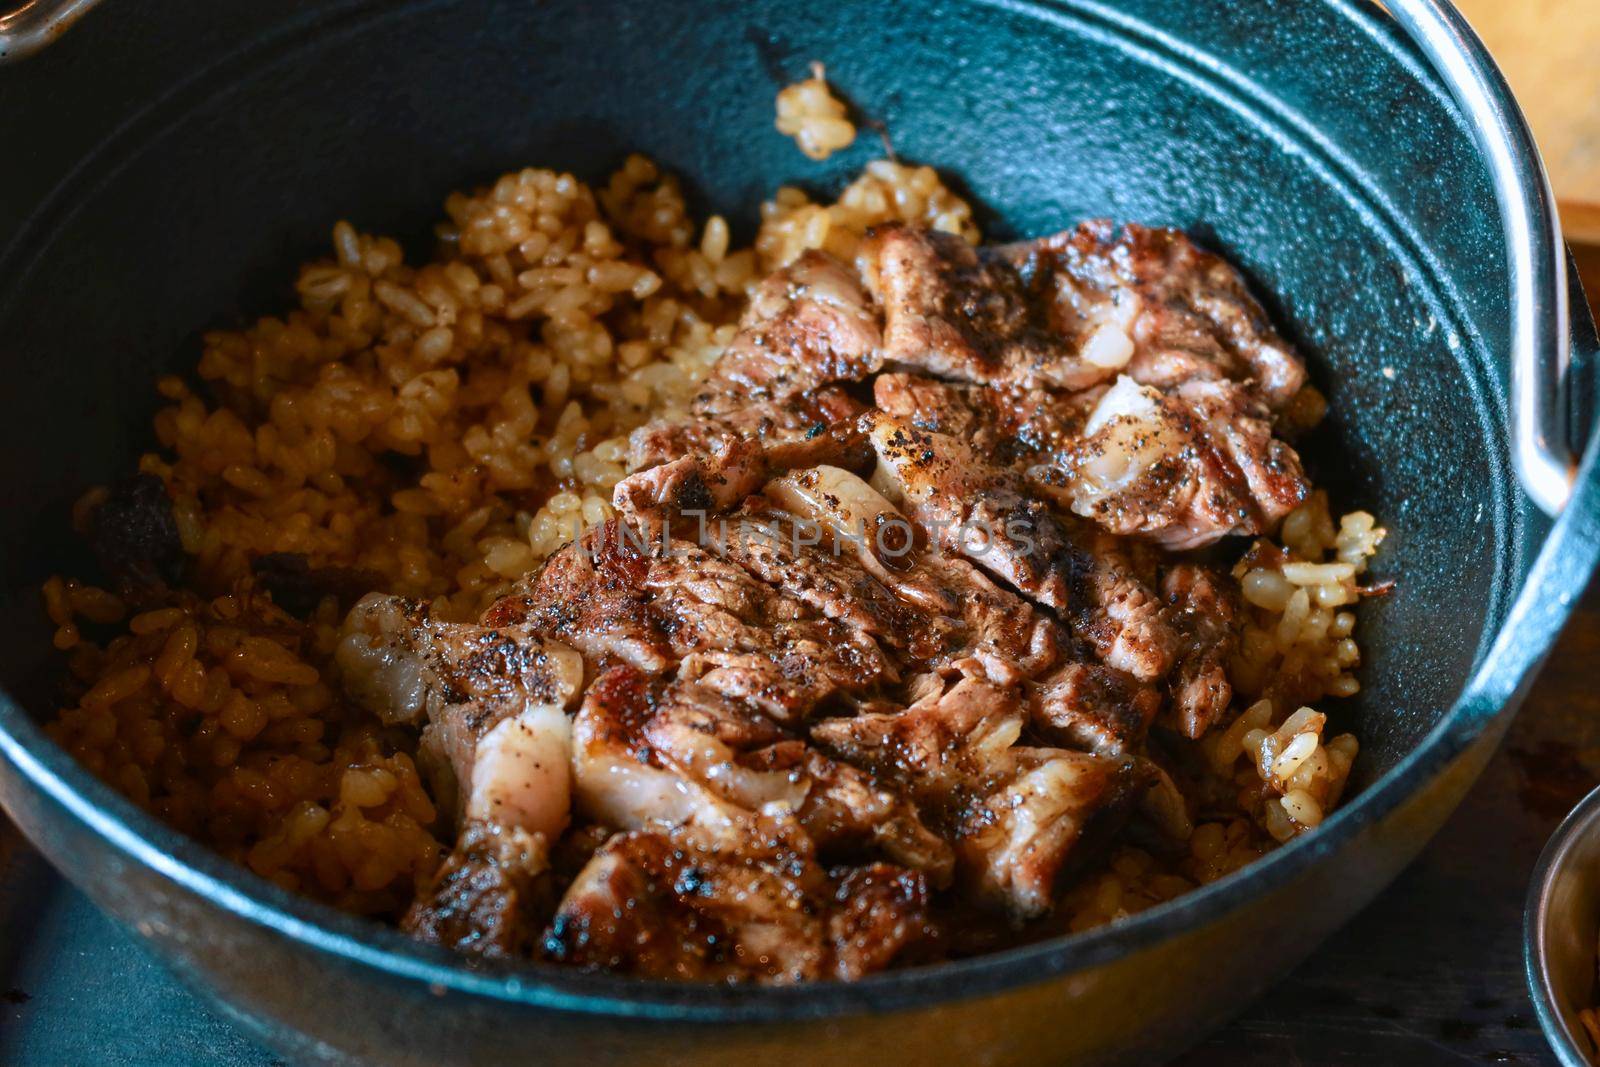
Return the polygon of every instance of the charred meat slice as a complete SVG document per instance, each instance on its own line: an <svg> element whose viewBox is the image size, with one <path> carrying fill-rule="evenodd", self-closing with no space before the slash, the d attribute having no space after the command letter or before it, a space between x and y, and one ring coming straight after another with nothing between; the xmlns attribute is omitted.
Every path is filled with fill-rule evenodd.
<svg viewBox="0 0 1600 1067"><path fill-rule="evenodd" d="M708 538L708 546L727 555L726 560L691 542L669 539L646 552L639 531L616 521L589 530L580 541L554 555L527 593L506 598L489 612L493 618L526 618L527 624L569 640L585 654L593 674L614 663L626 663L650 675L672 672L730 697L741 698L783 722L802 720L816 705L840 692L858 692L896 673L870 628L860 624L868 609L830 614L827 605L792 594L789 587L749 568L732 546L740 539L724 533L724 544ZM895 608L893 598L880 589L878 609ZM857 603L845 596L841 607Z"/></svg>
<svg viewBox="0 0 1600 1067"><path fill-rule="evenodd" d="M658 540L664 530L683 527L685 518L702 530L707 516L730 509L775 476L791 469L827 464L867 467L872 462L872 451L863 434L850 423L837 423L827 426L819 424L802 436L775 439L769 442L723 434L711 441L705 452L670 460L631 475L619 482L613 493L614 507Z"/></svg>
<svg viewBox="0 0 1600 1067"><path fill-rule="evenodd" d="M1092 520L1114 534L1148 540L1177 551L1202 546L1228 535L1253 535L1267 530L1302 501L1309 488L1293 448L1273 435L1269 412L1242 384L1202 379L1180 384L1166 393L1122 375L1113 384L1070 395L1047 389L981 388L888 373L878 378L875 389L880 410L918 429L958 438L996 465L1016 472L1029 491Z"/></svg>
<svg viewBox="0 0 1600 1067"><path fill-rule="evenodd" d="M949 435L927 432L878 411L861 417L880 463L874 478L891 500L930 532L930 539L956 555L964 556L1029 597L1054 609L1069 607L1067 580L1058 563L1068 548L1059 525L1043 505L1021 493L1014 477L980 459L965 443Z"/></svg>
<svg viewBox="0 0 1600 1067"><path fill-rule="evenodd" d="M955 858L949 845L924 824L915 807L900 794L847 763L832 760L799 740L786 740L743 756L743 766L783 772L806 785L804 797L793 813L822 856L857 857L880 853L900 866L921 872L934 886L943 887L950 883Z"/></svg>
<svg viewBox="0 0 1600 1067"><path fill-rule="evenodd" d="M1030 721L1036 731L1058 745L1115 757L1135 753L1142 748L1147 732L1162 703L1159 694L1122 671L1092 663L1069 663L1040 681L1038 688L1031 695Z"/></svg>
<svg viewBox="0 0 1600 1067"><path fill-rule="evenodd" d="M579 650L590 664L622 662L649 673L660 673L672 666L669 638L650 609L643 583L652 565L652 544L642 532L613 519L587 530L579 539L556 552L531 578L523 580L524 589L495 603L486 615L485 622L501 625L524 623L538 632L556 637Z"/></svg>
<svg viewBox="0 0 1600 1067"><path fill-rule="evenodd" d="M888 372L875 379L874 394L877 408L920 429L960 438L996 465L1027 473L1034 464L1046 463L1070 448L1082 431L1103 386L1072 393L1041 387L984 387Z"/></svg>
<svg viewBox="0 0 1600 1067"><path fill-rule="evenodd" d="M817 723L811 730L820 745L911 790L924 810L954 838L961 872L973 895L1018 920L1042 915L1052 908L1056 879L1091 824L1115 819L1148 783L1133 760L1068 751L1015 746L1026 718L1019 693L966 678L946 691L931 695L898 712L872 713Z"/></svg>
<svg viewBox="0 0 1600 1067"><path fill-rule="evenodd" d="M426 717L423 750L441 757L452 778L464 817L555 837L568 825L570 732L564 709L581 689L584 669L577 651L539 636L524 625L498 627L437 622L416 602L373 594L361 600L349 615L335 656L347 695L388 722L416 723Z"/></svg>
<svg viewBox="0 0 1600 1067"><path fill-rule="evenodd" d="M746 835L749 813L673 770L653 748L644 733L669 684L621 664L602 673L589 688L573 723L573 767L575 798L581 812L607 826L624 829L680 830L704 842L735 850Z"/></svg>
<svg viewBox="0 0 1600 1067"><path fill-rule="evenodd" d="M818 615L838 622L881 646L918 659L935 658L946 649L951 640L952 622L938 615L921 613L897 597L878 577L862 567L856 559L823 545L818 527L798 524L793 516L757 505L734 516L724 527L719 527L709 547Z"/></svg>
<svg viewBox="0 0 1600 1067"><path fill-rule="evenodd" d="M637 831L614 836L577 876L560 903L543 942L546 954L560 961L649 977L716 979L754 978L778 983L822 978L826 968L825 927L817 901L826 891L825 878L807 856L785 856L780 845L771 858L718 853L672 833Z"/></svg>
<svg viewBox="0 0 1600 1067"><path fill-rule="evenodd" d="M846 871L838 880L834 898L835 907L828 919L828 936L832 951L834 977L846 981L885 969L900 955L929 937L929 895L926 881L919 875L882 863Z"/></svg>
<svg viewBox="0 0 1600 1067"><path fill-rule="evenodd" d="M537 943L549 904L547 845L544 836L477 820L466 822L454 849L406 915L401 927L418 939L479 957L504 959L525 958Z"/></svg>
<svg viewBox="0 0 1600 1067"><path fill-rule="evenodd" d="M854 417L862 406L835 383L863 380L880 367L881 334L876 311L850 269L824 253L811 250L762 282L742 319L739 330L692 401L690 417L653 422L632 434L630 461L638 471L677 459L710 453L719 439L774 444L814 437L822 429Z"/></svg>
<svg viewBox="0 0 1600 1067"><path fill-rule="evenodd" d="M811 737L826 750L851 763L902 786L941 822L947 825L957 824L974 799L987 795L1006 776L1005 753L1020 737L1025 718L1018 691L968 677L934 692L902 709L819 721L811 727Z"/></svg>
<svg viewBox="0 0 1600 1067"><path fill-rule="evenodd" d="M828 977L854 978L889 965L900 950L924 935L927 890L919 875L882 865L844 874L836 886L806 852L789 847L780 837L756 840L744 854L713 851L669 833L634 832L616 836L595 855L566 893L543 941L546 954L556 960L642 976L787 983Z"/></svg>
<svg viewBox="0 0 1600 1067"><path fill-rule="evenodd" d="M753 442L767 447L813 440L829 427L853 420L865 408L840 386L827 385L780 401L752 402L721 415L657 420L634 431L629 438L629 466L637 472L687 456L704 456L724 446L718 442Z"/></svg>
<svg viewBox="0 0 1600 1067"><path fill-rule="evenodd" d="M1155 590L1155 567L1147 548L1089 528L1071 527L1070 539L1075 551L1067 558L1074 605L1069 614L1074 633L1087 642L1105 665L1128 673L1142 682L1153 682L1168 674L1177 652L1178 637Z"/></svg>
<svg viewBox="0 0 1600 1067"><path fill-rule="evenodd" d="M1148 682L1167 673L1176 641L1162 614L1160 602L1123 543L1056 516L1040 502L1023 493L1015 476L987 464L963 443L951 437L917 429L879 412L863 417L881 462L876 476L950 552L964 556L1037 602L1058 611L1107 664Z"/></svg>
<svg viewBox="0 0 1600 1067"><path fill-rule="evenodd" d="M1116 534L1144 538L1176 551L1202 547L1224 536L1258 534L1270 528L1303 500L1309 489L1294 450L1273 436L1265 413L1238 385L1201 381L1186 383L1167 396L1124 376L1099 399L1079 440L1059 458L1055 477L1044 480L1054 495L1077 512Z"/></svg>
<svg viewBox="0 0 1600 1067"><path fill-rule="evenodd" d="M781 722L802 721L818 704L840 692L858 692L894 675L894 669L872 635L809 606L730 562L687 542L673 542L667 555L655 562L643 584L679 661L678 676L757 707Z"/></svg>
<svg viewBox="0 0 1600 1067"><path fill-rule="evenodd" d="M1076 857L1076 850L1095 832L1120 819L1150 783L1136 760L1060 750L1015 747L1006 756L1013 775L971 812L958 851L978 898L1006 911L1021 920L1050 912L1058 879Z"/></svg>
<svg viewBox="0 0 1600 1067"><path fill-rule="evenodd" d="M823 600L828 615L845 618L850 603L876 608L863 624L882 643L939 670L983 674L1000 684L1011 684L1045 671L1057 660L1062 641L1055 624L1024 599L997 586L966 560L924 551L909 521L886 499L855 474L835 468L819 467L770 482L764 495L799 516L812 522L824 544L805 552L742 545L741 563L767 580L792 588L797 597Z"/></svg>
<svg viewBox="0 0 1600 1067"><path fill-rule="evenodd" d="M823 252L809 251L763 281L751 299L737 335L717 363L694 404L695 414L715 417L746 409L750 404L785 400L812 392L832 382L863 380L880 367L882 342L877 313L851 269Z"/></svg>
<svg viewBox="0 0 1600 1067"><path fill-rule="evenodd" d="M622 667L608 672L592 686L575 723L577 795L585 811L607 824L631 829L672 829L709 846L732 851L754 831L756 818L793 819L818 849L850 855L882 854L902 864L928 870L939 883L947 882L952 861L948 847L924 826L908 803L861 772L826 758L747 706L691 681L659 682Z"/></svg>
<svg viewBox="0 0 1600 1067"><path fill-rule="evenodd" d="M1033 298L1049 305L1052 330L1069 339L1082 358L1164 390L1194 379L1248 382L1253 393L1273 412L1282 411L1306 383L1305 365L1282 338L1274 333L1237 272L1221 259L1201 250L1179 231L1128 224L1119 230L1107 220L1096 220L1056 235L995 249L995 257L1013 266L1025 280Z"/></svg>
<svg viewBox="0 0 1600 1067"><path fill-rule="evenodd" d="M1180 654L1170 682L1170 705L1173 724L1183 735L1194 739L1204 735L1225 714L1234 694L1227 673L1227 664L1238 648L1239 636L1236 621L1240 607L1235 587L1215 571L1197 564L1181 563L1170 568L1162 579L1162 591L1170 607L1174 626L1180 636Z"/></svg>
<svg viewBox="0 0 1600 1067"><path fill-rule="evenodd" d="M1051 307L1036 300L1018 271L1005 260L985 256L956 236L893 224L874 229L864 247L868 286L884 310L884 362L941 377L980 384L1047 384L1072 390L1091 386L1105 377L1108 370L1071 350L1050 319Z"/></svg>

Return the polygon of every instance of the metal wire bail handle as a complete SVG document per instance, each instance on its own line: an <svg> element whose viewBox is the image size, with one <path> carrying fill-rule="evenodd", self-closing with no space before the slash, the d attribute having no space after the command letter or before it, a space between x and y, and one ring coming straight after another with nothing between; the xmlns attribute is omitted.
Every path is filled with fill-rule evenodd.
<svg viewBox="0 0 1600 1067"><path fill-rule="evenodd" d="M1553 194L1525 118L1476 35L1448 0L1387 0L1387 10L1412 38L1444 80L1472 128L1488 164L1503 223L1510 269L1512 359L1510 368L1512 456L1515 472L1526 494L1551 517L1559 516L1571 495L1577 464L1568 435L1567 389L1570 348L1566 254Z"/></svg>
<svg viewBox="0 0 1600 1067"><path fill-rule="evenodd" d="M0 63L22 59L42 49L52 42L74 22L94 6L99 0L26 0L22 4L0 14Z"/></svg>

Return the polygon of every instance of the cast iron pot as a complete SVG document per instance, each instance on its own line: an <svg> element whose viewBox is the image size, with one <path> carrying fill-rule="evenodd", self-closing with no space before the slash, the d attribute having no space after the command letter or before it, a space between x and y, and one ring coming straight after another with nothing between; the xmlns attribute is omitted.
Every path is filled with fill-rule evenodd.
<svg viewBox="0 0 1600 1067"><path fill-rule="evenodd" d="M186 981L296 1063L747 1063L764 1053L795 1063L1146 1063L1184 1047L1285 972L1385 886L1444 820L1485 762L1600 552L1600 492L1592 454L1574 472L1571 449L1591 436L1594 327L1577 311L1541 171L1515 106L1476 42L1439 0L1390 0L1389 11L1354 2L999 0L988 2L372 2L215 0L204 6L107 2L40 55L0 73L0 487L0 586L14 598L0 672L0 801L29 838L105 909L137 930ZM35 680L50 657L33 590L49 572L86 572L65 531L74 497L128 469L146 437L156 375L193 366L199 329L285 305L292 264L323 253L333 219L425 240L444 192L522 165L563 166L591 179L638 149L686 177L698 206L726 211L749 233L759 199L787 179L829 191L881 149L876 136L818 167L772 130L772 93L815 59L889 135L900 157L940 165L983 205L989 237L1045 233L1094 215L1182 226L1244 267L1279 324L1307 351L1333 411L1309 458L1340 506L1367 506L1392 530L1376 568L1399 588L1363 613L1364 694L1334 712L1363 742L1351 801L1319 829L1241 873L1109 928L981 958L836 985L764 990L658 985L533 965L482 969L280 891L159 825L72 763L37 728L51 697ZM0 26L13 52L31 49L60 30L40 0Z"/></svg>

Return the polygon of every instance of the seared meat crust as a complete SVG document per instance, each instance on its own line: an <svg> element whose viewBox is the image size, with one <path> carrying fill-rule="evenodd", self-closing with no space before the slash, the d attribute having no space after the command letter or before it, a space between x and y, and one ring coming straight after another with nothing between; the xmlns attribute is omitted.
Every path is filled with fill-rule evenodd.
<svg viewBox="0 0 1600 1067"><path fill-rule="evenodd" d="M761 282L742 319L739 331L693 403L695 415L718 417L748 410L751 404L786 400L808 394L832 382L863 380L880 367L882 339L877 313L851 269L825 253L811 250Z"/></svg>
<svg viewBox="0 0 1600 1067"><path fill-rule="evenodd" d="M482 821L470 821L463 826L457 844L434 877L420 891L416 901L401 923L404 930L418 939L479 957L501 959L526 957L534 947L542 929L547 895L547 848L544 837Z"/></svg>

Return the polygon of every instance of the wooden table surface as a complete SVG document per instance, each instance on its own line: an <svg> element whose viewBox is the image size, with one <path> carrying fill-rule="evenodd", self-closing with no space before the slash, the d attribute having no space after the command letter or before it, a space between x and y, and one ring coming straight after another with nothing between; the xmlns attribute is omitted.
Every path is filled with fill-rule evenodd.
<svg viewBox="0 0 1600 1067"><path fill-rule="evenodd" d="M1454 0L1487 45L1510 84L1540 146L1542 157L1562 209L1563 223L1569 239L1600 243L1600 65L1594 58L1600 51L1600 4L1594 0Z"/></svg>
<svg viewBox="0 0 1600 1067"><path fill-rule="evenodd" d="M1389 1065L1553 1064L1533 1015L1524 982L1520 934L1523 904L1532 867L1548 835L1573 804L1600 780L1600 584L1589 590L1496 757L1441 834L1387 892L1281 984L1177 1062L1180 1067L1385 1067ZM0 1064L33 1067L94 1063L103 1067L151 1067L168 1064L268 1067L279 1062L171 981L140 946L56 877L0 820ZM1592 293L1600 291L1600 251L1582 255Z"/></svg>

